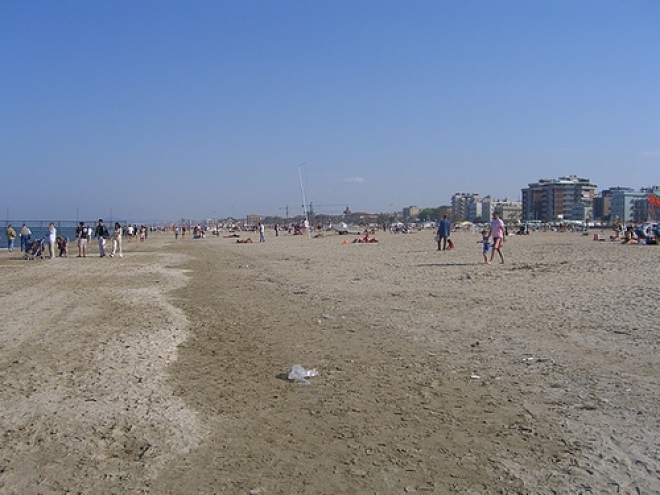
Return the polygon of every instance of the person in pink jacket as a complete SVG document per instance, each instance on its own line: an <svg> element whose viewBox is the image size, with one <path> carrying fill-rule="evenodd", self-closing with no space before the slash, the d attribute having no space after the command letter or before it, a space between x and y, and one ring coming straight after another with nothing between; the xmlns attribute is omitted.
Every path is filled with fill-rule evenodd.
<svg viewBox="0 0 660 495"><path fill-rule="evenodd" d="M490 262L492 262L496 251L501 259L500 263L504 264L504 257L502 251L502 246L504 241L505 233L505 228L504 223L501 219L498 212L493 212L493 219L490 224L490 237L492 237L493 243L491 255Z"/></svg>

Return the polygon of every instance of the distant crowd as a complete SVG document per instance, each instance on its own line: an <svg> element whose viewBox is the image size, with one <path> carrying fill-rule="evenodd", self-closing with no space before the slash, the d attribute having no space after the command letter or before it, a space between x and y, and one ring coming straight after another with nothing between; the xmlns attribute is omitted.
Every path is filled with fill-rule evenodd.
<svg viewBox="0 0 660 495"><path fill-rule="evenodd" d="M42 238L33 239L31 229L24 223L18 231L10 224L6 227L7 251L13 252L17 243L26 259L39 257L44 258L67 257L70 253L70 243L75 243L78 257L87 257L92 243L96 241L99 257L123 257L122 240L145 242L151 230L171 231L176 239L184 239L188 234L194 239L203 239L210 235L236 238L238 243L252 243L252 238L240 239L240 232L258 233L260 243L266 243L266 226L262 223L248 227L238 224L224 224L211 227L199 225L172 225L158 229L144 225L130 224L121 225L118 221L108 228L102 218L94 225L87 225L82 221L76 226L74 238L70 239L58 231L53 221L49 224L46 235ZM412 227L401 224L385 224L360 231L356 227L350 228L345 224L336 225L319 222L314 226L306 220L283 225L277 224L268 226L277 238L282 231L291 235L309 234L319 238L328 233L343 235L362 235L352 243L378 243L373 236L377 231L396 233L409 233ZM626 225L615 225L613 234L609 236L609 241L618 241L624 244L660 244L660 223L635 224L630 223ZM494 213L491 223L481 230L484 262L490 264L496 254L504 264L503 242L510 233L498 213ZM436 225L436 239L438 251L454 250L454 245L450 237L452 232L466 229L462 224L452 224L446 215ZM544 226L537 230L569 231L582 229L583 234L588 235L588 227L570 224L550 227ZM515 235L528 235L530 231L529 224L521 224ZM594 240L602 241L607 239L604 235L594 234ZM477 226L470 224L472 230Z"/></svg>

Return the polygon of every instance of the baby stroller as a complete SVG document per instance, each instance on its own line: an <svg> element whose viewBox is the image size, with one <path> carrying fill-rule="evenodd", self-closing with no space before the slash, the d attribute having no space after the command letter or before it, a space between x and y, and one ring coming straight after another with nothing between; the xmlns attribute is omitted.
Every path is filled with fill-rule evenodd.
<svg viewBox="0 0 660 495"><path fill-rule="evenodd" d="M26 251L25 254L25 260L31 259L35 259L38 257L43 258L43 252L45 248L45 240L41 239L38 239L33 241Z"/></svg>

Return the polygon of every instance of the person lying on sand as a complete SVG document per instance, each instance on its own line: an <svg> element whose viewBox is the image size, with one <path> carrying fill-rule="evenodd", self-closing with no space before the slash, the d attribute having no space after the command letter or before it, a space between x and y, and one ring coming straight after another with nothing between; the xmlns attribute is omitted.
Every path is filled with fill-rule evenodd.
<svg viewBox="0 0 660 495"><path fill-rule="evenodd" d="M378 240L374 238L370 238L368 232L366 232L364 237L363 238L359 238L354 240L353 243L376 243L380 242Z"/></svg>

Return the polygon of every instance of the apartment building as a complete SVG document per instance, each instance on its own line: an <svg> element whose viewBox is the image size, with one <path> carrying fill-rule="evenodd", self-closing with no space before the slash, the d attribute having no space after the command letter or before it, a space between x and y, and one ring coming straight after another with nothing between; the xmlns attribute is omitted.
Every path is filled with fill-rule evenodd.
<svg viewBox="0 0 660 495"><path fill-rule="evenodd" d="M479 195L474 193L455 193L452 197L451 202L452 218L457 221L469 220L469 204L481 201L480 200Z"/></svg>
<svg viewBox="0 0 660 495"><path fill-rule="evenodd" d="M574 176L568 176L557 179L542 179L537 182L528 184L528 188L522 189L522 215L524 221L539 220L545 222L549 222L559 219L573 219L573 206L577 203L585 203L591 205L593 202L596 186L587 179Z"/></svg>
<svg viewBox="0 0 660 495"><path fill-rule="evenodd" d="M660 195L660 186L653 186L635 191L630 188L615 188L611 198L610 209L610 218L612 222L619 222L623 223L630 222L640 222L647 221L649 217L649 203L648 198L650 193Z"/></svg>

